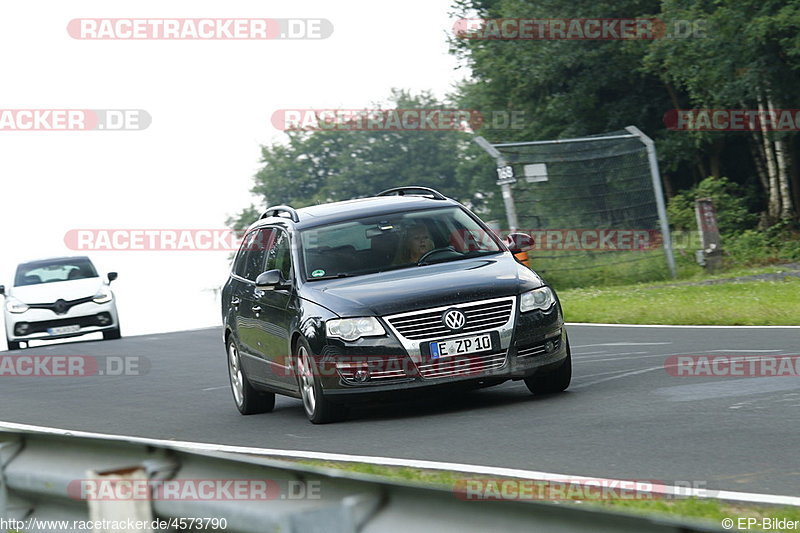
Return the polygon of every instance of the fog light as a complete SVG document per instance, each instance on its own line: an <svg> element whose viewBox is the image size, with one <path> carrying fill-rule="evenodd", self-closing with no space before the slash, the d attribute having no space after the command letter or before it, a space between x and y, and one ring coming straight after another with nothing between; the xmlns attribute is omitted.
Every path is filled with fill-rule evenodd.
<svg viewBox="0 0 800 533"><path fill-rule="evenodd" d="M100 314L98 315L97 316L97 321L98 321L100 325L106 325L110 323L111 319L107 314Z"/></svg>
<svg viewBox="0 0 800 533"><path fill-rule="evenodd" d="M554 342L552 341L547 341L545 344L545 351L547 352L551 352L554 350L555 346Z"/></svg>
<svg viewBox="0 0 800 533"><path fill-rule="evenodd" d="M29 324L25 323L20 323L15 326L15 334L18 335L26 335L28 332L30 327Z"/></svg>

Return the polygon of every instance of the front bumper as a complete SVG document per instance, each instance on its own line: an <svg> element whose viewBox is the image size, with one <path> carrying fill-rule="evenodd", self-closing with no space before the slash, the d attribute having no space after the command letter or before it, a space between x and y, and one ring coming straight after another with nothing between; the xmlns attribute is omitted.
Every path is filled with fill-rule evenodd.
<svg viewBox="0 0 800 533"><path fill-rule="evenodd" d="M89 302L72 307L66 314L59 315L49 309L30 309L26 312L17 314L4 311L6 334L9 341L45 340L74 337L90 333L110 330L120 327L115 302L111 301L103 304ZM51 333L52 328L69 328L70 332Z"/></svg>
<svg viewBox="0 0 800 533"><path fill-rule="evenodd" d="M568 356L568 344L559 305L555 304L548 312L535 311L523 314L516 313L510 342L502 343L501 349L482 353L437 359L417 353L409 354L399 340L392 337L371 340L367 338L352 343L330 340L321 353L315 356L319 378L325 395L339 399L365 397L414 389L431 388L453 385L476 385L496 383L511 379L522 379L537 373L558 367Z"/></svg>

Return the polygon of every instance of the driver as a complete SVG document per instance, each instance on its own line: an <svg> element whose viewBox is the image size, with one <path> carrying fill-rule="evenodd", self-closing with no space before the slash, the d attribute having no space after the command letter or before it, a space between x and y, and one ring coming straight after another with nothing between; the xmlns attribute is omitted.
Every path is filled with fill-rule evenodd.
<svg viewBox="0 0 800 533"><path fill-rule="evenodd" d="M417 223L407 229L402 240L397 254L393 262L395 265L415 263L426 253L430 251L434 248L434 243L428 228L424 223Z"/></svg>

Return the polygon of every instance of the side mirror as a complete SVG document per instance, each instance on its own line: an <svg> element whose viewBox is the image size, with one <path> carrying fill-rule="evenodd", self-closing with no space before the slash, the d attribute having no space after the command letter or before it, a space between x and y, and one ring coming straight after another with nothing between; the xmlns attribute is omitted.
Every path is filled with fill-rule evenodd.
<svg viewBox="0 0 800 533"><path fill-rule="evenodd" d="M506 238L504 242L513 254L517 254L531 249L534 245L534 241L532 237L524 233L511 233Z"/></svg>
<svg viewBox="0 0 800 533"><path fill-rule="evenodd" d="M4 285L0 285L0 295L6 296L5 295L5 287Z"/></svg>
<svg viewBox="0 0 800 533"><path fill-rule="evenodd" d="M107 276L108 280L109 284L118 278L118 273L116 272L109 272Z"/></svg>
<svg viewBox="0 0 800 533"><path fill-rule="evenodd" d="M262 273L257 277L255 283L257 289L264 290L271 290L284 288L288 286L287 282L283 277L280 270L274 269Z"/></svg>

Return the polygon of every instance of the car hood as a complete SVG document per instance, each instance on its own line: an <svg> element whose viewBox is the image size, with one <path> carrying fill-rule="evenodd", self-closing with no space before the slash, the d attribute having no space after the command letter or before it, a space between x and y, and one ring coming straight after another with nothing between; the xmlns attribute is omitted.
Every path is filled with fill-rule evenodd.
<svg viewBox="0 0 800 533"><path fill-rule="evenodd" d="M342 279L305 283L300 296L326 307L340 316L389 315L403 312L512 295L541 286L543 282L537 274L516 262L510 253L495 256L463 260Z"/></svg>
<svg viewBox="0 0 800 533"><path fill-rule="evenodd" d="M68 301L86 297L94 296L104 284L101 278L97 277L38 284L34 285L18 286L12 287L9 294L27 304L42 303L52 303L59 299Z"/></svg>

